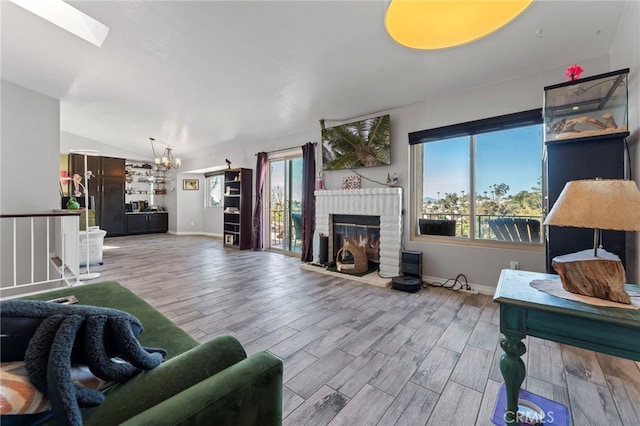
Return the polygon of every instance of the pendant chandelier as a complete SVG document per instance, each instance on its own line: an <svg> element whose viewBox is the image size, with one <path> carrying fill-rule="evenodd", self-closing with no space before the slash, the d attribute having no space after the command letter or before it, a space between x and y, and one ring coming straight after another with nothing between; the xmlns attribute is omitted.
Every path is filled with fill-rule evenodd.
<svg viewBox="0 0 640 426"><path fill-rule="evenodd" d="M158 143L152 136L148 139L150 139L152 150L154 156L155 164L159 166L163 166L167 169L175 168L179 168L181 165L181 158L175 158L173 154L173 149L167 145L163 152L162 156L158 156L155 151L154 142Z"/></svg>

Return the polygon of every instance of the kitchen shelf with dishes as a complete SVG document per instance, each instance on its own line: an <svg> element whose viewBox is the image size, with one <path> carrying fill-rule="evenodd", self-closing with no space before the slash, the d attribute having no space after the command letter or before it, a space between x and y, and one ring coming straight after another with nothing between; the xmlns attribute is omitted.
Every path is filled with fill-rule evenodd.
<svg viewBox="0 0 640 426"><path fill-rule="evenodd" d="M135 234L167 232L168 228L168 215L164 201L164 196L167 192L167 187L173 182L172 178L166 176L166 168L158 165L142 162L127 160L125 167L125 195L126 229L127 234Z"/></svg>
<svg viewBox="0 0 640 426"><path fill-rule="evenodd" d="M167 186L174 180L166 175L166 168L158 165L142 162L127 161L126 167L125 184L125 200L127 212L148 211L165 211L166 209L163 196L167 194Z"/></svg>

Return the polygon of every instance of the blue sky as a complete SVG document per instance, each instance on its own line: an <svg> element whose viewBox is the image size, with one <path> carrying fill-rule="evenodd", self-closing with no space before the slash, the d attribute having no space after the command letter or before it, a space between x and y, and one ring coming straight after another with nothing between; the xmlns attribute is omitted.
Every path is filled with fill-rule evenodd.
<svg viewBox="0 0 640 426"><path fill-rule="evenodd" d="M510 186L509 195L513 195L523 190L529 190L536 185L542 174L542 146L541 125L526 127L476 135L476 192L482 195L490 190L490 185L505 183ZM460 195L462 190L469 194L470 155L469 150L469 137L460 137L424 144L424 191L423 196L437 199L439 190L441 198L446 193L456 193Z"/></svg>

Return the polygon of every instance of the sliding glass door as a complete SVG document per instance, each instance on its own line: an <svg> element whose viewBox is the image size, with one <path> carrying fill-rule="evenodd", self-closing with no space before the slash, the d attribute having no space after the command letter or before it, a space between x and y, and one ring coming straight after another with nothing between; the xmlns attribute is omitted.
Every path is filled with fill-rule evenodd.
<svg viewBox="0 0 640 426"><path fill-rule="evenodd" d="M301 201L302 187L302 157L299 155L269 160L269 201L269 248L275 250L291 253L301 253L302 239Z"/></svg>

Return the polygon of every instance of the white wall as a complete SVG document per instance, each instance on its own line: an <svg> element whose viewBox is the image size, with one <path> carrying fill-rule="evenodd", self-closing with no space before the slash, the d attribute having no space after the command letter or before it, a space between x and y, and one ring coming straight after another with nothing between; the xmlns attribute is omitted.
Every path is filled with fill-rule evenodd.
<svg viewBox="0 0 640 426"><path fill-rule="evenodd" d="M59 134L60 112L59 101L6 81L1 81L0 126L0 213L5 214L26 214L49 211L60 208L59 160ZM13 262L12 231L11 222L2 220L1 237L0 281L3 285L13 283L13 267L6 267ZM17 243L17 253L16 274L18 283L31 282L30 244L22 237ZM34 280L38 281L46 279L47 265L47 253L39 251L34 254ZM43 221L36 221L35 226L36 235L46 234ZM28 235L30 228L24 220L18 228L23 235Z"/></svg>
<svg viewBox="0 0 640 426"><path fill-rule="evenodd" d="M541 71L534 74L475 89L465 93L451 94L439 99L432 99L424 104L407 107L405 113L401 115L395 126L405 135L410 132L537 108L541 108L545 86L565 81L564 72L569 63L559 68ZM504 249L452 244L438 244L415 241L407 241L406 248L423 252L423 267L426 275L441 278L453 278L462 272L471 283L491 287L495 287L502 269L509 267L510 261L518 261L521 269L541 272L545 272L546 268L544 251ZM585 71L584 76L594 75L609 71L609 57L602 57L580 62ZM411 223L407 220L405 224L405 236L411 235ZM410 196L407 190L404 206L410 206Z"/></svg>
<svg viewBox="0 0 640 426"><path fill-rule="evenodd" d="M173 215L176 220L175 224L170 223L170 231L180 234L199 233L216 236L223 236L223 216L221 208L205 208L205 189L206 180L203 174L180 173L178 177L176 194L177 200L177 214ZM231 143L218 146L215 150L204 152L196 158L184 158L181 170L185 172L221 166L226 166L225 159L230 159L233 168L243 167L255 169L255 156L252 162L253 149L245 149L248 144ZM193 191L182 191L182 179L199 178L200 184L199 197L194 196Z"/></svg>
<svg viewBox="0 0 640 426"><path fill-rule="evenodd" d="M204 200L205 182L204 175L197 175L186 173L177 173L176 190L176 213L173 215L176 216L176 228L170 230L180 234L186 234L203 233L203 228ZM183 179L199 179L199 190L183 190Z"/></svg>
<svg viewBox="0 0 640 426"><path fill-rule="evenodd" d="M638 43L640 39L640 27L638 23L640 19L640 2L626 2L625 7L617 34L611 50L611 70L630 68L628 79L629 109L628 115L629 119L628 127L631 133L628 139L632 159L631 166L632 176L640 187L640 49ZM640 232L627 234L627 253L635 253L635 256L627 256L627 276L632 277L631 281L636 283L640 282L640 240Z"/></svg>
<svg viewBox="0 0 640 426"><path fill-rule="evenodd" d="M14 213L29 213L55 209L60 207L59 164L58 160L60 143L60 109L58 100L38 93L6 81L1 81L1 111L0 180L1 195L0 200L0 210L3 214Z"/></svg>
<svg viewBox="0 0 640 426"><path fill-rule="evenodd" d="M168 215L168 228L169 232L175 232L177 228L177 190L178 192L177 174L171 169L167 174L167 176L174 179L173 181L165 185L167 192L164 196L164 203L167 209Z"/></svg>
<svg viewBox="0 0 640 426"><path fill-rule="evenodd" d="M223 234L223 207L206 207L208 194L207 180L203 174L185 173L179 173L178 176L177 188L175 194L179 208L176 209L176 219L173 225L170 224L170 231L179 234L200 234L222 238ZM186 191L182 189L182 179L199 179L200 191Z"/></svg>
<svg viewBox="0 0 640 426"><path fill-rule="evenodd" d="M492 248L455 244L436 244L410 240L410 218L409 211L411 192L409 171L410 151L408 144L408 133L426 129L542 107L543 87L565 81L564 73L567 66L572 65L568 63L561 67L543 71L466 92L452 93L444 97L381 112L375 115L391 114L392 165L358 170L364 177L384 183L388 174L398 173L399 183L404 189L405 226L404 243L406 249L423 251L423 272L427 277L452 278L461 273L466 275L470 283L495 288L501 270L508 267L511 260L519 261L521 269L545 272L545 255L543 251L534 251ZM239 166L255 168L255 152L268 151L302 145L308 141L320 141L320 126L315 124L305 132L267 141L245 141L210 150L200 158L184 162L193 169L210 165L211 159L231 159L234 167ZM585 69L585 76L594 75L610 71L610 58L606 56L583 61L579 64ZM340 189L342 177L354 174L348 170L323 172L325 189ZM380 186L363 178L362 186L366 188ZM327 127L342 123L326 122ZM317 158L322 155L318 145ZM179 221L187 220L180 214ZM182 222L179 227L188 225Z"/></svg>
<svg viewBox="0 0 640 426"><path fill-rule="evenodd" d="M222 237L223 235L223 207L211 207L205 209L203 213L202 226L202 230L204 234L213 236Z"/></svg>
<svg viewBox="0 0 640 426"><path fill-rule="evenodd" d="M2 138L0 170L2 194L0 212L11 212L14 205L21 211L56 208L58 204L58 153L77 147L99 149L104 156L131 157L116 148L73 135L59 132L59 101L2 81ZM408 133L425 129L541 107L544 86L564 81L564 72L567 65L464 92L452 93L418 103L378 113L391 113L392 143L392 165L358 170L367 178L384 182L388 173L397 173L405 194L405 210L409 209L410 201ZM194 177L184 172L224 164L224 158L231 159L233 167L255 168L255 152L270 151L302 145L308 141L320 141L320 126L314 121L304 132L272 139L237 141L211 149L196 158L184 159L181 173L176 176L176 189L164 196L169 212L169 230L180 233L194 232L221 233L221 228L215 228L214 211L204 211L204 178L201 174L200 191L182 191L182 179ZM407 213L405 227L405 249L423 251L424 275L448 278L464 272L471 283L495 287L501 268L506 268L511 260L519 261L522 269L545 271L544 253L537 251L510 250L447 244L434 244L410 240L410 227ZM586 76L626 67L631 67L630 82L629 128L633 132L630 138L634 159L634 176L638 181L640 158L639 139L639 56L637 42L640 37L637 25L640 3L628 2L610 56L580 61ZM339 189L342 177L352 173L348 171L324 172L325 188ZM635 278L637 282L640 254L636 253ZM363 187L376 187L374 183L363 180ZM326 122L327 126L341 123ZM322 155L318 148L317 157Z"/></svg>
<svg viewBox="0 0 640 426"><path fill-rule="evenodd" d="M232 168L248 168L253 170L252 195L255 204L255 182L256 154L261 151L268 152L286 148L299 147L308 142L320 142L320 128L318 123L318 128L300 133L284 136L280 138L261 141L236 141L232 143L221 145L204 153L196 158L187 158L183 160L183 166L181 170L188 171L227 165L224 159L230 159ZM209 208L203 209L205 193L202 193L202 203L194 202L194 198L186 193L186 198L183 198L185 192L193 191L181 191L183 178L196 178L194 174L184 173L179 177L177 194L179 207L175 227L170 223L170 230L174 230L178 233L187 233L200 232L208 235L223 236L223 219L222 208ZM201 190L207 182L201 174ZM320 155L322 151L318 150L316 156ZM196 227L199 222L201 227Z"/></svg>
<svg viewBox="0 0 640 426"><path fill-rule="evenodd" d="M99 151L99 155L104 156L134 160L147 161L151 162L154 160L151 149L150 142L148 152L141 153L127 150L98 141L63 131L60 131L60 153L66 154L70 153L71 149L89 149Z"/></svg>

